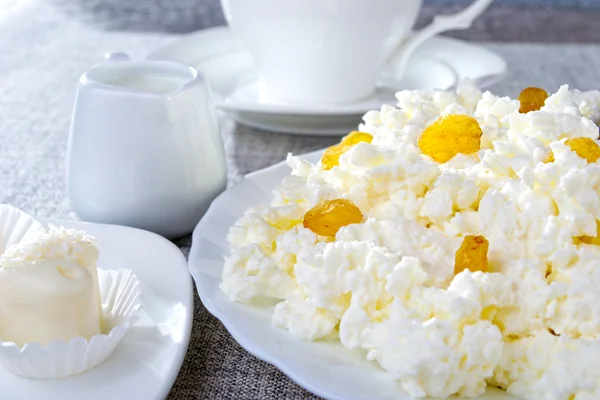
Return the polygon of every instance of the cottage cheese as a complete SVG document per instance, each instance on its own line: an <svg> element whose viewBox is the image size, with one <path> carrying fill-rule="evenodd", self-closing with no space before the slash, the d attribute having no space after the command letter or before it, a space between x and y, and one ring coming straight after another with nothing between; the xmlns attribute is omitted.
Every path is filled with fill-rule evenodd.
<svg viewBox="0 0 600 400"><path fill-rule="evenodd" d="M600 92L581 92L562 86L539 111L519 114L519 101L478 90L470 81L461 81L455 93L438 91L404 91L397 94L398 106L367 112L358 130L374 135L371 143L358 143L339 158L339 165L327 170L298 157L287 156L292 171L274 191L272 204L251 209L230 229L231 255L226 259L221 288L232 300L248 303L262 296L280 300L274 309L273 324L304 340L335 339L350 349L362 349L400 382L404 390L414 397L480 396L488 385L499 386L511 394L530 400L579 400L600 398L600 371L595 361L600 355L600 271L597 267L600 247L573 240L581 236L596 236L596 221L600 219L600 164L583 160L564 143L566 139L578 137L597 139L600 119ZM425 128L444 114L468 114L477 119L482 130L481 147L477 154L459 154L442 165L420 152L417 141ZM321 237L301 225L305 212L320 202L337 198L350 199L365 215L362 223L342 227L334 239ZM454 257L464 235L483 235L489 240L489 273L464 271L454 275ZM556 161L544 163L551 151Z"/></svg>

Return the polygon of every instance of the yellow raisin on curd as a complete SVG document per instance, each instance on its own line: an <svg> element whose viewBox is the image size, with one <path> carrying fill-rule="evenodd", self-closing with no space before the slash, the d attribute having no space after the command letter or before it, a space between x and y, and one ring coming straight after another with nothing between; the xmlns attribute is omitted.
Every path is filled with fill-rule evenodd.
<svg viewBox="0 0 600 400"><path fill-rule="evenodd" d="M342 138L340 144L344 145L351 146L355 145L361 142L371 143L372 139L372 135L368 133L357 131L352 131L346 136Z"/></svg>
<svg viewBox="0 0 600 400"><path fill-rule="evenodd" d="M303 225L318 235L325 236L335 236L337 232L341 227L362 222L363 216L361 211L352 201L345 199L335 199L322 202L306 212Z"/></svg>
<svg viewBox="0 0 600 400"><path fill-rule="evenodd" d="M575 237L575 241L574 239L575 244L585 243L586 244L600 245L600 221L597 220L596 223L597 227L596 232L597 233L595 237L587 236L583 236Z"/></svg>
<svg viewBox="0 0 600 400"><path fill-rule="evenodd" d="M427 127L418 139L418 146L423 153L431 157L436 161L440 163L445 163L451 159L459 153L468 154L476 152L480 149L482 132L479 124L475 118L465 115L454 114L443 116Z"/></svg>
<svg viewBox="0 0 600 400"><path fill-rule="evenodd" d="M578 156L588 161L588 163L593 163L597 161L600 156L600 147L593 139L585 137L579 137L575 138L566 139L565 144L569 146L571 150L575 152ZM555 162L554 154L551 150L545 161L546 163Z"/></svg>
<svg viewBox="0 0 600 400"><path fill-rule="evenodd" d="M465 236L461 245L455 255L455 262L454 271L455 275L460 273L466 269L468 269L472 272L478 271L487 272L488 268L487 252L488 254L489 243L485 237L481 236L469 235Z"/></svg>
<svg viewBox="0 0 600 400"><path fill-rule="evenodd" d="M372 135L363 132L353 131L343 138L339 144L327 148L323 154L321 160L323 169L327 170L331 169L335 166L339 165L339 157L355 145L361 142L371 143L372 139Z"/></svg>
<svg viewBox="0 0 600 400"><path fill-rule="evenodd" d="M536 111L541 109L544 105L545 101L548 97L548 93L543 89L535 87L527 87L519 94L518 99L520 103L519 113L527 113L531 111Z"/></svg>

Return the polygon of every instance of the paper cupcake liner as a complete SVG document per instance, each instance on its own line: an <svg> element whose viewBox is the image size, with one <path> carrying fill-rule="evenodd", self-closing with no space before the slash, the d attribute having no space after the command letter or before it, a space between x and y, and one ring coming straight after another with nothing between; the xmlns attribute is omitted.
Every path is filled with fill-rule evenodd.
<svg viewBox="0 0 600 400"><path fill-rule="evenodd" d="M5 204L0 204L0 256L11 245L29 241L37 235L42 227L40 223L24 212L12 206Z"/></svg>
<svg viewBox="0 0 600 400"><path fill-rule="evenodd" d="M89 341L82 337L76 337L67 342L60 340L53 341L44 346L37 343L27 343L21 349L13 342L0 342L0 363L8 370L13 373L24 377L38 379L54 379L63 378L81 373L96 367L111 355L121 340L138 319L137 314L142 304L138 299L140 292L140 286L139 281L133 272L127 269L113 270L106 270L98 269L98 275L103 307L104 325L103 333L91 337Z"/></svg>

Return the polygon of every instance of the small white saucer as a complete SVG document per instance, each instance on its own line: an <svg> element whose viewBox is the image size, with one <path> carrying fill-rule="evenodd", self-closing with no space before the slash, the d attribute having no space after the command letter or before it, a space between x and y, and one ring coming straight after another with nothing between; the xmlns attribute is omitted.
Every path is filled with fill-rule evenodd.
<svg viewBox="0 0 600 400"><path fill-rule="evenodd" d="M101 400L162 400L168 396L182 364L189 343L193 312L193 288L185 257L173 243L153 233L129 227L72 221L48 220L52 224L69 228L82 229L101 240L100 249L99 267L105 269L131 268L140 281L142 308L139 314L140 318L123 339L112 354L100 365L79 375L53 380L38 380L22 378L0 368L0 399L21 400L42 399L47 400L70 399Z"/></svg>
<svg viewBox="0 0 600 400"><path fill-rule="evenodd" d="M318 116L335 116L364 114L368 110L380 108L382 104L394 104L396 91L392 88L399 87L406 89L422 89L449 88L458 80L459 76L453 68L443 60L421 57L415 57L408 66L405 77L397 84L394 80L393 71L383 71L376 91L370 96L360 101L343 104L317 103L300 103L288 102L270 98L262 88L253 64L249 65L247 70L242 72L242 76L237 80L235 86L228 88L217 85L213 90L217 97L216 103L218 107L231 111L250 113L275 114L286 114ZM237 53L245 57L251 57L247 51ZM204 66L198 65L199 70Z"/></svg>
<svg viewBox="0 0 600 400"><path fill-rule="evenodd" d="M398 81L394 69L395 65L390 65L383 70L378 84L380 88L370 97L361 101L343 105L286 103L271 99L261 92L258 76L252 56L234 36L226 26L199 31L149 54L149 59L168 60L190 65L203 72L209 81L214 95L215 105L229 114L240 123L265 130L284 133L319 135L343 134L356 127L365 111L379 109L382 104L394 105L396 101L394 95L397 90L408 89L430 90L435 89L447 89L455 85L458 79L468 77L474 79L480 87L488 86L500 79L506 68L504 60L496 54L480 46L444 37L434 37L418 48L410 60L404 77Z"/></svg>

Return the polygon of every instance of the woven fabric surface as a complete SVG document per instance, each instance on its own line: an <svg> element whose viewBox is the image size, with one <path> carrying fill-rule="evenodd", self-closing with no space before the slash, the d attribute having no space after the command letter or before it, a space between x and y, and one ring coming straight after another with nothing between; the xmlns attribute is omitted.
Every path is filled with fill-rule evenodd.
<svg viewBox="0 0 600 400"><path fill-rule="evenodd" d="M41 2L23 0L17 5L0 7L0 157L0 202L12 204L40 217L77 218L70 208L66 194L65 167L68 131L78 77L85 71L102 62L105 52L126 51L134 58L141 58L154 49L174 40L177 36L143 33L102 32L74 21ZM193 329L188 353L171 393L170 399L303 399L316 398L295 384L276 369L250 355L235 342L219 322L207 312L196 296ZM562 82L585 90L600 87L600 45L503 44L483 43L489 48L501 54L508 62L510 70L504 80L491 89L497 93L514 96L525 86L533 85L555 90ZM227 152L230 184L245 173L282 161L288 152L301 153L325 147L335 142L336 138L294 137L267 133L239 126L222 116L221 126ZM187 256L192 241L189 237L175 242Z"/></svg>
<svg viewBox="0 0 600 400"><path fill-rule="evenodd" d="M600 33L595 24L600 13L600 0L496 0L475 22L472 28L466 31L455 31L448 34L457 37L472 40L567 42L600 42ZM71 17L91 25L110 30L127 30L171 32L176 33L193 31L224 23L224 18L220 5L220 0L46 0ZM416 26L422 26L432 19L434 15L456 12L463 8L474 0L425 0ZM18 0L1 0L5 2Z"/></svg>

